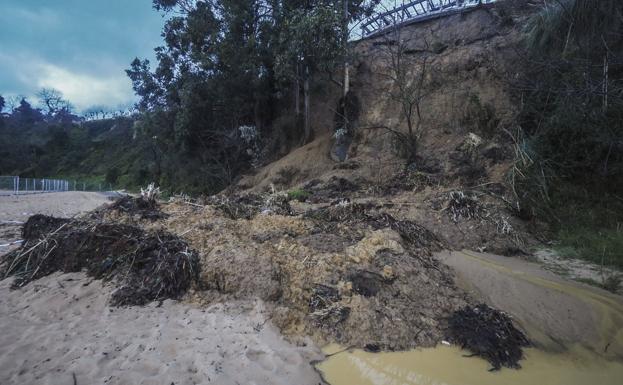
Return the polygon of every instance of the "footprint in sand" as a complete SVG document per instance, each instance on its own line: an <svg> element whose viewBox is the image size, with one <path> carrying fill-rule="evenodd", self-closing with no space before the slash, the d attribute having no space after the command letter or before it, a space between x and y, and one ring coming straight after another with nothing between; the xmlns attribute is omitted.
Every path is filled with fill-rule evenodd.
<svg viewBox="0 0 623 385"><path fill-rule="evenodd" d="M250 349L246 352L246 357L253 362L255 362L261 367L266 370L271 372L275 370L275 366L272 359L266 352L260 350Z"/></svg>

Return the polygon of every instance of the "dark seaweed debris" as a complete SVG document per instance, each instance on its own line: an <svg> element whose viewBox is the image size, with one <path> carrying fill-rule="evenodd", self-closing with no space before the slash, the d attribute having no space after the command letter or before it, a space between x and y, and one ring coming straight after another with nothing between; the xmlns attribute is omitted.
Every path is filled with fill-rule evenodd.
<svg viewBox="0 0 623 385"><path fill-rule="evenodd" d="M484 304L473 307L469 306L455 312L449 319L449 339L453 342L490 362L493 366L492 370L498 370L503 366L516 369L520 368L519 361L524 357L522 348L530 345L529 341L525 335L513 325L512 320L505 314Z"/></svg>
<svg viewBox="0 0 623 385"><path fill-rule="evenodd" d="M111 306L143 305L152 301L178 298L185 293L198 278L199 271L198 256L183 240L169 233L163 232L147 232L134 226L106 223L75 220L65 220L36 214L28 220L24 228L25 242L21 248L3 257L0 269L1 276L16 276L12 288L19 288L33 281L58 271L67 272L78 272L86 269L88 275L97 279L112 280L118 287L111 297Z"/></svg>

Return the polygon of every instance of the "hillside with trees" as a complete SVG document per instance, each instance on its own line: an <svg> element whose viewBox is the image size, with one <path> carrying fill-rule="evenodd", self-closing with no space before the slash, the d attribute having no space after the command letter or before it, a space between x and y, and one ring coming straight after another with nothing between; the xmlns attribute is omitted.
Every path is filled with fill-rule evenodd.
<svg viewBox="0 0 623 385"><path fill-rule="evenodd" d="M73 115L71 105L56 90L41 90L37 109L27 99L3 101L0 173L37 177L52 175L101 183L117 188L134 189L153 181L170 193L214 194L230 186L266 188L273 183L289 189L323 175L320 171L337 167L333 161L358 162L360 180L375 184L380 175L402 174L406 170L443 175L461 189L494 182L516 217L545 224L554 239L564 240L567 252L614 264L623 243L620 231L623 151L621 5L615 1L570 0L552 4L532 1L504 2L466 16L455 16L410 27L395 26L379 37L354 42L349 37L359 21L379 11L379 1L153 0L154 9L165 17L162 46L155 48L157 62L136 58L127 71L139 100L134 114L110 118L91 110L86 119ZM324 152L306 160L300 155L311 146ZM474 134L471 144L462 144L467 134Z"/></svg>

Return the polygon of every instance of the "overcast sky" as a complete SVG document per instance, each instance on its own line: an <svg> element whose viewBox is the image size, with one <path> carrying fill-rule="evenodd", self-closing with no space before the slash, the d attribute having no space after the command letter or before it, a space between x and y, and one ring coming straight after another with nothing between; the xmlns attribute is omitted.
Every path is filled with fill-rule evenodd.
<svg viewBox="0 0 623 385"><path fill-rule="evenodd" d="M131 105L135 100L131 84L124 71L135 57L146 58L153 62L153 48L162 44L160 34L164 20L151 6L151 0L0 0L0 96L23 95L32 98L41 87L56 88L81 111L93 105L102 105L112 108Z"/></svg>

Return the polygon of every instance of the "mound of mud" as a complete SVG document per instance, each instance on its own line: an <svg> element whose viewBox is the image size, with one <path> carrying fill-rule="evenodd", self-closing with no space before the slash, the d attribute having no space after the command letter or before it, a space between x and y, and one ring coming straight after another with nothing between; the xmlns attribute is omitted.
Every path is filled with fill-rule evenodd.
<svg viewBox="0 0 623 385"><path fill-rule="evenodd" d="M517 329L507 315L484 304L480 304L474 307L468 306L454 313L449 320L449 336L451 341L455 343L490 362L493 366L492 370L498 370L503 366L511 368L520 368L519 362L523 357L522 347L529 346L529 342L524 333Z"/></svg>
<svg viewBox="0 0 623 385"><path fill-rule="evenodd" d="M118 287L111 299L112 306L135 305L142 305L152 301L179 297L186 292L193 282L197 280L199 269L197 254L189 248L186 242L171 234L164 232L148 232L133 226L76 220L61 219L39 215L31 217L26 223L23 232L25 241L21 248L3 257L0 273L3 277L15 276L14 288L22 287L30 282L58 271L67 272L78 272L85 269L87 274L97 279L112 280Z"/></svg>
<svg viewBox="0 0 623 385"><path fill-rule="evenodd" d="M345 198L361 190L367 183L366 181L355 178L355 180L351 180L334 176L325 182L318 180L313 180L307 183L302 187L312 195L309 199L312 203L330 202L332 200Z"/></svg>
<svg viewBox="0 0 623 385"><path fill-rule="evenodd" d="M272 321L289 336L310 335L319 342L337 342L347 346L363 347L374 345L386 350L408 349L419 346L433 346L444 338L448 317L467 304L464 293L453 284L451 271L431 257L431 251L440 248L435 236L417 223L397 220L383 213L374 213L363 206L351 204L344 206L334 206L309 213L305 216L256 215L248 219L234 220L220 209L209 206L205 208L172 206L168 209L179 214L167 221L168 229L183 235L201 255L201 267L199 300L209 302L231 299L260 298L272 305Z"/></svg>
<svg viewBox="0 0 623 385"><path fill-rule="evenodd" d="M213 196L208 198L206 203L220 210L228 217L233 220L242 219L251 219L256 215L262 212L267 213L281 215L292 215L293 211L288 200L287 195L275 194L263 196L258 194L232 195L228 196Z"/></svg>

